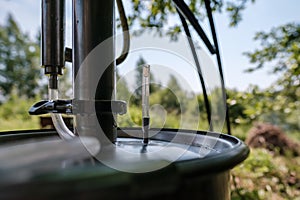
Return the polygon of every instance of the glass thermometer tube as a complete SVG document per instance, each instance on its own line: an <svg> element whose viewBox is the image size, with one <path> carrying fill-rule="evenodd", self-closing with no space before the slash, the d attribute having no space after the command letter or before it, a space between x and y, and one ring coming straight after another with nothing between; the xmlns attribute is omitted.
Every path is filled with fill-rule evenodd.
<svg viewBox="0 0 300 200"><path fill-rule="evenodd" d="M145 64L143 67L142 89L142 122L143 138L143 142L146 146L149 142L149 127L150 123L149 108L149 102L150 84L150 65Z"/></svg>

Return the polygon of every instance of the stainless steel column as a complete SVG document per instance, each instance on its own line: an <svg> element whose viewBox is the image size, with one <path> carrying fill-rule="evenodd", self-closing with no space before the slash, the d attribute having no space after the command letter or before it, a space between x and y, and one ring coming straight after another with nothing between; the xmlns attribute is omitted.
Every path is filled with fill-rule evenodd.
<svg viewBox="0 0 300 200"><path fill-rule="evenodd" d="M114 68L116 62L112 61L109 66L98 64L97 68L94 66L85 65L85 73L81 73L80 67L84 61L92 51L96 47L104 41L110 41L109 48L105 51L103 55L99 55L99 60L104 57L114 58L115 54L114 45L114 40L112 39L106 40L114 35L114 0L73 0L73 57L74 79L81 79L77 83L75 80L74 93L74 99L84 102L86 100L91 101L95 100L95 102L99 100L112 100L114 87ZM98 110L96 114L96 117L100 124L107 138L111 141L116 141L116 128L114 119L112 113L102 113ZM95 119L91 119L95 113L89 113L90 117L76 117L75 122L75 128L78 129L85 134L90 135L89 131L93 131L93 126L92 121ZM85 86L81 86L80 82L83 82L89 79L97 69L101 70L105 70L98 84L91 87L98 87L94 95L89 88Z"/></svg>

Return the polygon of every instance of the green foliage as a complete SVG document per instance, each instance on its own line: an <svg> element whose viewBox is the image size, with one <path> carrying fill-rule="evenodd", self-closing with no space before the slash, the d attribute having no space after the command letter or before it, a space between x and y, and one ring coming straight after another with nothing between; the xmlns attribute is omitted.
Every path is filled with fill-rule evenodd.
<svg viewBox="0 0 300 200"><path fill-rule="evenodd" d="M150 125L153 128L179 128L180 126L180 116L176 115L176 113L163 113L165 116L165 118L160 118L162 117L159 112L151 112L151 116ZM128 109L128 114L120 116L118 116L118 126L121 127L141 127L142 123L142 113L141 108L134 105L130 105Z"/></svg>
<svg viewBox="0 0 300 200"><path fill-rule="evenodd" d="M266 67L271 68L269 73L279 74L278 80L265 90L258 90L258 88L253 88L251 93L254 95L258 95L262 97L262 101L257 102L255 109L265 113L272 110L272 115L277 116L274 118L280 118L284 113L284 118L288 118L292 115L297 116L300 112L300 70L300 23L290 23L272 29L270 32L261 32L257 33L254 39L261 42L260 43L261 48L254 51L245 53L245 55L249 57L251 63L257 64L256 68L251 68L246 71L252 72L261 68Z"/></svg>
<svg viewBox="0 0 300 200"><path fill-rule="evenodd" d="M128 88L128 85L125 79L122 79L119 75L117 71L117 77L116 75L117 82L116 87L117 89L116 96L117 94L116 99L120 100L124 100L126 101L130 96L130 92Z"/></svg>
<svg viewBox="0 0 300 200"><path fill-rule="evenodd" d="M134 95L131 96L130 101L136 105L141 105L142 97L142 86L143 72L143 68L144 64L147 64L143 57L140 57L136 64L135 75L135 86L136 90L134 91ZM151 93L153 93L157 92L155 91L160 89L158 85L156 84L151 84L151 82L155 82L153 74L150 71L150 89ZM125 84L124 82L123 84Z"/></svg>
<svg viewBox="0 0 300 200"><path fill-rule="evenodd" d="M0 26L0 91L4 98L7 98L12 90L13 88L19 96L24 96L30 98L35 96L38 92L38 83L41 77L39 66L39 42L31 40L27 34L22 33L20 29L15 21L11 15L9 14L7 24L3 26Z"/></svg>
<svg viewBox="0 0 300 200"><path fill-rule="evenodd" d="M300 47L299 45L300 41L300 24L296 23L289 23L272 29L268 32L258 32L253 40L260 41L261 48L257 49L253 52L249 52L245 53L249 58L251 63L257 64L257 67L248 69L248 71L256 70L265 66L269 62L274 60L276 62L274 66L272 65L271 73L284 73L290 70L292 74L298 75L300 72L299 68L300 58L299 59Z"/></svg>
<svg viewBox="0 0 300 200"><path fill-rule="evenodd" d="M232 136L233 134L236 138L237 137L243 141L245 141L248 133L252 126L252 124L237 124L239 125L232 126Z"/></svg>
<svg viewBox="0 0 300 200"><path fill-rule="evenodd" d="M300 172L300 161L299 157L294 158L281 156L272 154L268 151L264 149L252 149L249 157L241 164L232 170L232 199L238 200L239 199L251 200L278 199L294 199L300 195L300 192L297 188L297 183L293 181L294 178L299 180Z"/></svg>
<svg viewBox="0 0 300 200"><path fill-rule="evenodd" d="M247 4L250 0L240 0L236 1L227 1L226 7L226 11L228 12L230 20L230 26L236 26L242 19L242 17L241 12L246 8ZM252 3L256 2L254 1L256 0L251 0Z"/></svg>
<svg viewBox="0 0 300 200"><path fill-rule="evenodd" d="M28 110L34 103L38 101L38 98L29 100L24 98L20 98L17 94L16 92L12 92L12 93L8 100L0 106L0 131L19 130L23 129L27 130L32 129L38 129L39 127L39 118L36 116L31 116L28 114Z"/></svg>
<svg viewBox="0 0 300 200"><path fill-rule="evenodd" d="M186 91L182 89L176 77L170 74L169 80L165 88L157 84L151 83L150 88L151 95L150 96L150 107L154 110L150 110L151 120L151 127L155 127L176 128L182 127L194 129L198 128L199 117L197 111L198 107L194 102L198 100L191 98ZM141 57L137 63L135 78L135 84L137 89L131 93L128 88L126 81L119 78L118 76L117 90L121 92L118 95L118 99L128 100L128 114L118 117L118 125L122 127L123 126L141 126L142 121L141 108L142 110L141 103L141 87L137 87L142 85L142 75L143 65L146 61ZM154 74L151 73L150 78L150 82L155 82Z"/></svg>
<svg viewBox="0 0 300 200"><path fill-rule="evenodd" d="M245 110L246 110L245 102L244 102L248 95L243 92L240 92L236 90L227 90L227 103L229 107L229 112L230 120L231 124L236 125L243 123L249 123L249 114L248 116Z"/></svg>
<svg viewBox="0 0 300 200"><path fill-rule="evenodd" d="M265 89L261 89L256 86L250 86L247 91L243 92L232 90L227 90L228 96L228 101L230 116L230 120L234 127L239 125L244 126L248 126L257 121L275 124L281 127L285 131L291 133L293 138L299 138L299 115L300 109L298 100L294 101L287 95L282 94L289 89L284 89L280 92L274 92L269 88Z"/></svg>
<svg viewBox="0 0 300 200"><path fill-rule="evenodd" d="M300 103L300 30L300 24L294 23L290 23L288 24L274 28L269 32L260 32L255 35L255 40L260 41L260 48L252 52L245 53L245 55L249 57L251 63L257 64L256 68L249 68L246 72L253 72L264 67L269 67L271 73L280 75L279 76L278 80L265 89L261 89L256 86L250 86L247 92L241 92L233 91L229 92L230 115L240 122L248 124L253 121L268 122L280 126L286 131L294 133L293 137L295 138L299 137L299 125ZM238 104L238 111L236 106L231 104L232 101Z"/></svg>
<svg viewBox="0 0 300 200"><path fill-rule="evenodd" d="M168 27L167 34L171 36L172 39L176 39L176 35L182 30L180 28L181 24L177 23L170 27L169 23L171 18L177 17L176 10L174 3L170 0L141 1L139 0L131 0L131 4L129 4L132 11L128 13L129 26L138 25L143 29L144 28L156 29L159 34L162 34L161 29ZM249 2L255 3L255 0L212 0L211 3L212 10L220 13L224 11L228 13L230 21L230 26L236 26L242 19L241 13L246 7ZM206 15L204 0L189 0L184 2L186 2L191 10L196 16L198 19L203 20Z"/></svg>
<svg viewBox="0 0 300 200"><path fill-rule="evenodd" d="M260 48L252 52L245 53L249 58L252 63L257 64L257 67L248 69L249 72L268 66L272 67L271 73L279 74L280 78L268 88L263 90L255 86L250 86L248 90L244 92L234 91L228 91L228 100L231 123L235 126L241 125L248 126L255 121L260 121L267 122L279 125L290 132L299 130L300 95L300 76L299 78L300 70L299 66L300 58L300 47L299 43L300 37L300 26L297 22L288 24L274 28L268 32L260 32L255 36L255 40L260 42ZM168 34L173 38L180 32L180 25L175 23L168 27L170 19L176 17L176 10L171 0L143 1L131 0L131 7L133 12L129 13L129 20L131 25L137 25L143 28L151 28L157 30L159 34L162 28L169 28ZM250 3L254 3L256 0L240 0L236 1L224 0L212 0L211 5L214 12L225 12L229 14L230 22L231 27L237 25L242 19L241 13ZM204 0L189 0L185 1L196 16L200 20L205 17ZM220 112L222 105L217 102L212 102L213 106L218 106L212 114L215 121L221 121L217 118L222 118L224 114ZM205 111L202 97L199 94L199 110ZM211 96L209 100L219 99ZM172 101L168 101L169 106ZM212 95L218 96L218 93Z"/></svg>
<svg viewBox="0 0 300 200"><path fill-rule="evenodd" d="M207 121L207 119L203 117L202 113L196 111L199 109L196 97L190 96L189 97L188 92L181 88L180 84L175 76L170 76L169 80L166 88L162 87L155 84L150 84L150 89L151 93L149 101L150 105L150 118L151 116L150 125L153 128L176 128L197 129L201 127L205 130L207 130L207 122L203 123L202 119ZM120 80L117 85L117 90L121 92L122 96L118 94L118 99L129 99L127 110L127 114L118 117L118 126L123 127L136 127L141 126L142 122L141 103L141 99L137 99L138 95L138 91L134 91L132 95L128 88L126 81ZM141 74L135 79L139 81ZM139 92L141 92L141 88L138 88ZM154 78L153 73L150 77Z"/></svg>
<svg viewBox="0 0 300 200"><path fill-rule="evenodd" d="M182 97L186 96L185 95L178 82L176 78L172 75L171 75L168 83L166 88L160 92L161 100L160 99L161 104L164 108L170 112L172 111L176 113L177 113L177 115L181 113L181 109L185 109L182 107L184 106L184 102L179 102L179 99L177 98L183 99Z"/></svg>

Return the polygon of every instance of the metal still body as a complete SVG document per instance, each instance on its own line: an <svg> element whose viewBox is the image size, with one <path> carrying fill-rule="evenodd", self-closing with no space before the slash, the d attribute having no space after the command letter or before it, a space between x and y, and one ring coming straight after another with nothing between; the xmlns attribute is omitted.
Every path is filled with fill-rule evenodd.
<svg viewBox="0 0 300 200"><path fill-rule="evenodd" d="M96 109L96 113L90 111L90 109L86 109L86 107L95 106L100 101L112 101L114 97L113 93L114 89L115 77L114 73L115 67L115 51L114 28L115 24L114 9L114 1L84 0L73 0L73 53L74 103L77 104L77 112L75 118L75 131L81 135L92 135L96 136L100 133L95 133L96 127L99 122L105 135L111 142L115 142L116 138L116 124L112 112L101 112ZM99 57L100 62L84 63L84 61L95 47L101 44L105 43L105 51L101 51ZM100 72L101 76L99 82L94 80L95 71ZM104 64L103 60L107 60L109 65ZM90 89L96 87L96 90Z"/></svg>
<svg viewBox="0 0 300 200"><path fill-rule="evenodd" d="M248 148L241 141L234 137L227 135L210 134L209 137L206 132L198 131L196 137L189 130L161 130L161 131L151 139L155 141L170 141L175 135L186 138L193 137L194 139L190 150L199 148L199 144L209 140L216 141L216 145L211 149L211 153L200 159L183 160L174 162L162 169L146 173L127 173L115 170L100 163L96 163L86 160L72 162L64 166L65 158L60 159L55 156L41 156L38 151L31 156L39 156L38 160L33 163L24 162L21 166L16 166L13 159L6 163L12 163L13 168L3 170L3 163L0 163L0 199L109 199L152 199L156 198L161 199L194 199L217 200L230 200L230 169L235 166L246 158L249 152ZM46 140L54 141L55 138L66 146L70 145L70 141L60 141L56 131L42 130L35 131L7 132L1 133L0 140L0 146L11 144L12 140L21 142L26 140L35 141L44 139L40 145L44 145ZM3 150L11 152L14 147L7 149L1 148L0 159L3 158ZM61 148L55 149L49 149L50 154L60 152ZM121 137L128 137L123 131L119 130L118 133ZM125 132L129 131L133 133L141 130L129 128ZM139 165L130 166L137 169ZM43 147L39 152L44 152Z"/></svg>
<svg viewBox="0 0 300 200"><path fill-rule="evenodd" d="M181 160L171 163L166 167L158 170L145 173L134 173L122 172L111 168L91 158L66 164L65 160L49 157L39 157L36 163L25 163L24 167L8 168L0 164L0 199L64 199L68 198L77 199L150 199L156 198L173 199L194 199L225 200L230 199L230 169L245 159L250 151L240 140L231 136L198 131L162 129L150 139L154 141L172 143L175 137L183 138L178 143L185 145L185 141L191 141L189 151L199 152L198 148L210 149L211 154L197 159ZM101 147L105 146L106 142L111 144L116 142L117 137L123 139L134 138L121 130L117 130L111 104L114 99L114 89L115 79L114 71L115 65L114 16L115 0L73 0L73 44L72 51L74 99L73 98L74 130L76 135L83 136L94 136L99 138L98 125L100 125L104 135L108 140L103 141L100 135ZM43 16L44 22L48 20L54 23L44 23L43 33L47 37L43 38L42 58L46 74L49 74L49 89L58 89L57 77L62 74L62 69L67 56L63 47L64 37L64 23L63 16L64 5L63 0L43 0ZM59 140L56 131L34 131L12 132L1 133L0 140L0 145L7 144L13 141L22 141L26 139L32 139ZM89 55L94 54L95 47L103 45L97 60L89 60ZM200 145L207 141L214 141L214 147ZM140 132L142 131L130 128L126 132ZM63 145L69 146L72 141L63 141ZM136 169L144 163L139 164L130 166ZM1 154L2 148L0 154L0 160L8 156ZM103 109L103 104L107 106Z"/></svg>

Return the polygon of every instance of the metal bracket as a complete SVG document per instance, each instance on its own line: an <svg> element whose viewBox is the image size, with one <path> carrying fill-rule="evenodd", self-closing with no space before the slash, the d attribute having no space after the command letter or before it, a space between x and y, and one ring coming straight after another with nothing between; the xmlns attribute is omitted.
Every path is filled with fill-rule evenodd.
<svg viewBox="0 0 300 200"><path fill-rule="evenodd" d="M38 115L50 113L59 113L72 114L72 101L70 100L44 100L35 104L30 108L29 113L31 115Z"/></svg>
<svg viewBox="0 0 300 200"><path fill-rule="evenodd" d="M106 114L113 113L121 115L125 114L127 111L127 104L125 101L115 100L112 101L108 100L95 100L91 101L87 100L74 100L73 103L73 113L76 114L89 114L95 112L101 114Z"/></svg>
<svg viewBox="0 0 300 200"><path fill-rule="evenodd" d="M102 114L109 113L113 113L122 115L126 113L127 111L127 105L125 101L120 101L98 100L92 101L80 100L44 100L35 104L30 108L29 113L31 115L40 115L49 113L72 114L86 114L94 112L96 109L96 113L100 113Z"/></svg>

